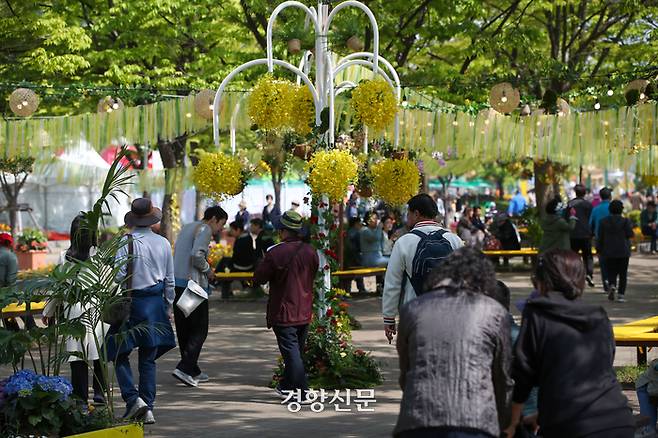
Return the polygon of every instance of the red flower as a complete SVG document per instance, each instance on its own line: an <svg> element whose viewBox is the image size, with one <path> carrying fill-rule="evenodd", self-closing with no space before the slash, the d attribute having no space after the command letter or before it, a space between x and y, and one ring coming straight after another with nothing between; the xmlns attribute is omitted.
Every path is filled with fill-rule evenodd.
<svg viewBox="0 0 658 438"><path fill-rule="evenodd" d="M339 303L339 307L343 310L346 310L349 306L349 304L344 302L340 302L342 303Z"/></svg>
<svg viewBox="0 0 658 438"><path fill-rule="evenodd" d="M336 324L337 326L337 321L336 319L332 319L331 322L331 324L335 326Z"/></svg>
<svg viewBox="0 0 658 438"><path fill-rule="evenodd" d="M333 309L331 308L329 308L326 313L327 317L332 317L333 315Z"/></svg>
<svg viewBox="0 0 658 438"><path fill-rule="evenodd" d="M338 258L336 253L333 250L329 249L325 249L324 251L325 255L326 255L334 259L336 259Z"/></svg>
<svg viewBox="0 0 658 438"><path fill-rule="evenodd" d="M311 216L310 218L310 222L313 224L317 224L318 222L318 217L316 216Z"/></svg>
<svg viewBox="0 0 658 438"><path fill-rule="evenodd" d="M337 227L335 223L332 223L331 227L330 225L330 230L332 231L336 230Z"/></svg>
<svg viewBox="0 0 658 438"><path fill-rule="evenodd" d="M320 239L324 239L326 236L323 232L319 232L318 234L318 238Z"/></svg>
<svg viewBox="0 0 658 438"><path fill-rule="evenodd" d="M330 270L330 266L327 264L322 268L326 271Z"/></svg>
<svg viewBox="0 0 658 438"><path fill-rule="evenodd" d="M318 326L316 330L316 333L325 333L326 331L326 329L324 327L320 326Z"/></svg>

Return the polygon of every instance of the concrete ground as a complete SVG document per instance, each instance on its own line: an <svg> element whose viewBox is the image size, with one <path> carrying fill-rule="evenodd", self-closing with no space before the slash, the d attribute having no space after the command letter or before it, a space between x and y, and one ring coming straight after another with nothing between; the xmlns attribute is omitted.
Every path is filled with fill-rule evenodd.
<svg viewBox="0 0 658 438"><path fill-rule="evenodd" d="M384 384L376 388L375 412L345 412L336 412L327 404L325 412L315 413L305 406L300 413L289 413L268 387L278 354L274 335L265 328L265 301L222 302L216 294L211 299L211 324L209 336L200 362L202 369L210 375L211 381L196 388L187 388L170 376L178 360L178 350L173 350L158 361L158 391L155 414L158 424L146 427L146 437L273 437L290 436L343 437L372 437L391 436L398 412L401 393L397 385L398 369L395 345L389 345L384 336L380 314L381 299L375 295L352 297L352 313L363 325L363 329L353 332L354 344L371 352L380 363L385 379ZM632 259L627 304L609 303L604 294L589 288L584 297L586 301L603 305L615 324L654 315L658 312L658 287L656 286L658 259L638 256ZM528 272L500 274L499 278L511 287L514 300L527 296L531 288ZM635 352L633 348L619 348L614 365L635 364ZM631 404L637 407L633 392L627 391Z"/></svg>

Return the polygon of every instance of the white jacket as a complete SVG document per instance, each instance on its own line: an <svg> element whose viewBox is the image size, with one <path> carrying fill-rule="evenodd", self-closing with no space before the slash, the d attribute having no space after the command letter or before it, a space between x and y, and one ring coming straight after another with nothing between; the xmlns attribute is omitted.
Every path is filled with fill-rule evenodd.
<svg viewBox="0 0 658 438"><path fill-rule="evenodd" d="M411 284L408 280L405 285L405 293L402 303L400 303L400 296L403 278L405 277L405 270L411 277L413 260L420 238L412 233L406 233L396 241L387 266L382 299L382 311L385 324L394 324L400 307L410 301L416 298L416 294ZM444 228L440 227L437 222L429 221L418 222L414 228L424 233L430 233ZM463 246L462 240L455 234L448 231L444 236L450 243L454 251Z"/></svg>

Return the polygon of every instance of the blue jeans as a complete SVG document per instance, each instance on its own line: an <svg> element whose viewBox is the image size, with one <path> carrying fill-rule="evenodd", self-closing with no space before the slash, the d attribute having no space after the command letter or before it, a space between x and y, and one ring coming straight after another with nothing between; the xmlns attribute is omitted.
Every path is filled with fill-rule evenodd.
<svg viewBox="0 0 658 438"><path fill-rule="evenodd" d="M280 390L308 390L308 383L303 361L303 353L308 331L308 325L292 326L287 327L274 325L273 329L285 364L283 379L279 384Z"/></svg>
<svg viewBox="0 0 658 438"><path fill-rule="evenodd" d="M368 267L386 267L389 260L389 256L384 256L379 252L367 252L361 254L361 262L363 266Z"/></svg>
<svg viewBox="0 0 658 438"><path fill-rule="evenodd" d="M130 352L119 354L115 362L115 369L116 375L120 388L122 397L129 408L140 396L152 411L156 394L156 365L155 361L158 350L158 347L138 347L138 355L139 389L135 388L129 358Z"/></svg>
<svg viewBox="0 0 658 438"><path fill-rule="evenodd" d="M640 415L646 416L650 418L650 426L655 428L658 421L658 407L650 402L649 394L647 390L647 385L641 387L636 390L640 407Z"/></svg>

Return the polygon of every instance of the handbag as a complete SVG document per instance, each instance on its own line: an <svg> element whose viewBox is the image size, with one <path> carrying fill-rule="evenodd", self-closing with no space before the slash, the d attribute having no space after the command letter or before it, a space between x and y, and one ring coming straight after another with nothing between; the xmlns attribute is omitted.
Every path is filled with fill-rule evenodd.
<svg viewBox="0 0 658 438"><path fill-rule="evenodd" d="M128 233L128 257L127 272L125 284L126 294L125 296L117 296L114 301L107 306L102 316L103 321L111 326L121 325L130 318L132 303L131 291L132 287L134 243L133 235L129 234Z"/></svg>
<svg viewBox="0 0 658 438"><path fill-rule="evenodd" d="M501 242L495 237L491 235L486 235L484 241L484 250L488 251L492 251L501 250L502 246Z"/></svg>

